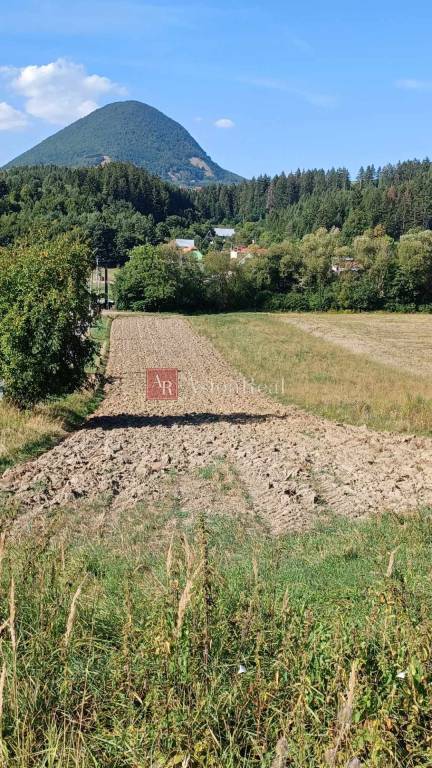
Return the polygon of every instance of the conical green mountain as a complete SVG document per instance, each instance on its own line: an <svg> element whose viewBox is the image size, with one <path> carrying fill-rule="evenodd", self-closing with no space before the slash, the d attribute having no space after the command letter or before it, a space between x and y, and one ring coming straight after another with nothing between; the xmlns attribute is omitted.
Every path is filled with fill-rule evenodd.
<svg viewBox="0 0 432 768"><path fill-rule="evenodd" d="M79 167L95 166L112 161L130 162L155 174L164 180L191 187L215 182L222 183L235 183L242 178L221 168L210 158L193 138L181 125L153 107L137 101L126 101L113 103L96 110L53 135L11 161L5 167L48 165Z"/></svg>

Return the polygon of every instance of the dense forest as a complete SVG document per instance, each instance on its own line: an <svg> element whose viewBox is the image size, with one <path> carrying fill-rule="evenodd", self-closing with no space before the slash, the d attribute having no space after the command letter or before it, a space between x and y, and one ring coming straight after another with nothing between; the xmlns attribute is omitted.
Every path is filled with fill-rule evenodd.
<svg viewBox="0 0 432 768"><path fill-rule="evenodd" d="M189 193L166 183L142 170L128 164L112 163L104 167L72 170L53 166L15 169L0 173L0 246L7 246L18 240L31 236L36 231L50 238L78 227L90 242L94 258L108 265L124 263L130 249L139 244L162 242L178 229L187 227L198 218Z"/></svg>
<svg viewBox="0 0 432 768"><path fill-rule="evenodd" d="M395 240L415 228L432 229L432 164L429 160L419 161L414 160L376 170L373 166L361 169L356 180L352 181L346 169L299 171L272 177L264 176L234 185L213 185L193 192L167 183L141 169L124 163L111 163L103 167L73 170L55 167L17 168L0 173L0 245L7 245L37 229L54 236L78 226L90 240L94 255L109 264L123 264L131 248L139 245L164 243L177 236L195 237L199 246L205 247L204 238L213 225L224 223L237 225L237 242L247 245L254 240L264 247L290 238L298 239L322 227L339 229L342 242L347 245L366 230L379 225Z"/></svg>
<svg viewBox="0 0 432 768"><path fill-rule="evenodd" d="M118 299L123 306L174 306L185 309L226 309L238 307L296 308L300 309L353 308L360 309L429 307L432 301L432 165L428 160L407 162L377 170L371 166L361 170L354 182L346 169L316 170L258 178L232 186L214 185L194 192L171 185L130 164L111 163L99 168L73 169L53 167L17 168L0 173L0 246L12 248L21 243L54 239L74 230L87 242L94 264L125 265L134 248L145 247L154 249L146 252L147 266L170 277L171 290L163 290L164 301L147 302L134 274L132 291L128 289L133 269L119 281ZM225 243L211 236L214 225L227 222L236 226L236 243L253 247L250 263L232 265ZM183 269L174 268L176 260L169 248L161 253L156 249L181 236L193 237L206 257L200 266L183 259Z"/></svg>
<svg viewBox="0 0 432 768"><path fill-rule="evenodd" d="M301 237L321 227L340 229L344 242L348 243L356 236L379 224L383 226L387 234L396 239L413 228L432 228L432 163L427 159L423 161L408 161L376 169L372 166L361 168L355 181L351 180L348 170L344 168L327 171L320 169L278 175L272 178L264 176L232 186L213 186L196 193L194 199L201 218L212 220L227 220L235 222L260 222L254 231L259 236L263 236L263 245L290 237Z"/></svg>

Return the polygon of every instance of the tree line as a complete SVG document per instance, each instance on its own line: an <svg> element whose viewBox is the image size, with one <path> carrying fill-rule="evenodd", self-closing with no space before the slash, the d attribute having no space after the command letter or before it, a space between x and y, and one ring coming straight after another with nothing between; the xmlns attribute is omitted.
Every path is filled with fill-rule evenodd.
<svg viewBox="0 0 432 768"><path fill-rule="evenodd" d="M381 224L388 235L396 239L413 228L431 229L432 225L432 163L427 159L423 161L409 161L376 169L372 166L361 168L355 181L351 180L348 170L344 168L327 171L320 169L278 175L272 178L264 176L232 186L212 186L195 193L195 203L202 218L212 220L228 220L244 225L248 222L259 223L251 231L266 244L290 237L301 237L321 227L340 229L343 242L348 243L367 229Z"/></svg>
<svg viewBox="0 0 432 768"><path fill-rule="evenodd" d="M111 163L103 167L74 169L52 167L16 168L0 174L0 245L9 245L36 230L49 238L78 227L89 242L94 258L109 265L124 264L132 248L141 245L158 245L176 237L194 237L201 249L209 246L206 236L213 226L224 223L236 226L238 242L248 244L255 241L265 247L292 238L300 239L320 228L339 228L343 244L349 244L366 230L381 225L389 236L396 240L411 229L432 229L432 163L427 160L405 162L376 169L372 166L361 168L356 179L352 180L347 169L298 171L273 177L265 176L231 185L211 185L200 190L185 190L164 182L142 169L124 163Z"/></svg>
<svg viewBox="0 0 432 768"><path fill-rule="evenodd" d="M354 238L350 245L345 244L340 230L322 228L299 239L287 239L268 248L253 246L243 263L232 259L227 251L209 251L199 263L193 255L183 254L169 246L144 246L133 249L128 262L119 272L115 286L118 308L136 310L223 311L244 309L289 310L301 311L316 310L345 310L432 311L432 230L414 230L396 241L387 235L381 225Z"/></svg>
<svg viewBox="0 0 432 768"><path fill-rule="evenodd" d="M135 310L224 311L247 309L284 310L353 310L432 311L432 166L428 160L402 163L376 170L372 166L361 170L354 183L345 169L326 172L318 170L256 179L233 186L214 186L198 191L182 190L128 164L112 163L102 168L72 169L50 167L17 169L0 173L0 376L8 397L22 407L77 387L85 378L85 368L93 352L87 332L95 314L88 288L88 277L96 259L105 264L122 265L115 286L118 308ZM235 224L237 242L250 245L243 262L231 259L224 241L206 236L215 224ZM202 261L169 245L174 236L194 236L204 252Z"/></svg>

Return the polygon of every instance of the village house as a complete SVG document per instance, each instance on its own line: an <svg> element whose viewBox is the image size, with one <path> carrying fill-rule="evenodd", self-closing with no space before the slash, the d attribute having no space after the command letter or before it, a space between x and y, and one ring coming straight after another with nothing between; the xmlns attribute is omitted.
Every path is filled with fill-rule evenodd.
<svg viewBox="0 0 432 768"><path fill-rule="evenodd" d="M195 240L191 239L177 238L175 241L175 246L185 252L192 250L195 248Z"/></svg>
<svg viewBox="0 0 432 768"><path fill-rule="evenodd" d="M205 239L211 244L213 244L215 239L218 238L229 241L231 239L235 236L236 232L235 228L221 227L213 227L207 234Z"/></svg>
<svg viewBox="0 0 432 768"><path fill-rule="evenodd" d="M362 264L357 261L351 257L345 257L338 261L333 263L331 268L334 273L338 275L345 272L360 272L363 268Z"/></svg>
<svg viewBox="0 0 432 768"><path fill-rule="evenodd" d="M192 254L199 263L203 260L203 254L195 246L195 240L191 239L177 238L175 242L176 247L184 254Z"/></svg>
<svg viewBox="0 0 432 768"><path fill-rule="evenodd" d="M235 236L236 230L232 228L218 227L214 227L214 230L216 237L225 238L230 239Z"/></svg>

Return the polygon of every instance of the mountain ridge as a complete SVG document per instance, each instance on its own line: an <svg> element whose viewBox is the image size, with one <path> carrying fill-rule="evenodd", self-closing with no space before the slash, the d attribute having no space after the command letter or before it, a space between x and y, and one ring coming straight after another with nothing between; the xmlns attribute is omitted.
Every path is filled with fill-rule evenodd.
<svg viewBox="0 0 432 768"><path fill-rule="evenodd" d="M155 108L142 102L129 100L111 103L94 111L62 129L4 165L5 169L22 166L55 165L76 168L102 165L112 161L128 162L145 169L163 179L184 186L195 187L215 183L234 183L242 181L242 177L219 167L182 125Z"/></svg>

